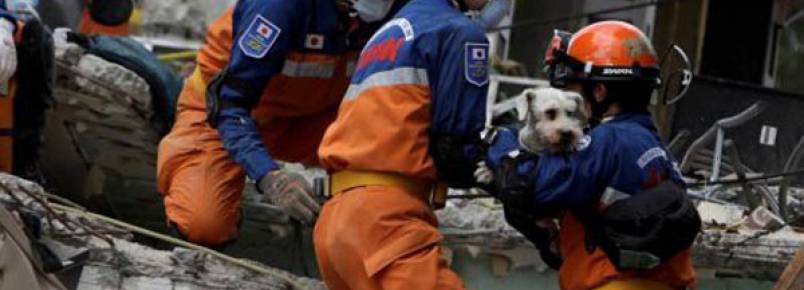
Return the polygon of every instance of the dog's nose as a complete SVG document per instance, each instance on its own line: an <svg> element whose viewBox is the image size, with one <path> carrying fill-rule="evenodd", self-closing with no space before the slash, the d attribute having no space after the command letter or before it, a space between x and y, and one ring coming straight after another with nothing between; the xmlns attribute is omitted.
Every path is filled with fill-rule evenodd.
<svg viewBox="0 0 804 290"><path fill-rule="evenodd" d="M563 144L569 144L573 141L574 135L572 131L562 131L558 134L560 134L560 143Z"/></svg>

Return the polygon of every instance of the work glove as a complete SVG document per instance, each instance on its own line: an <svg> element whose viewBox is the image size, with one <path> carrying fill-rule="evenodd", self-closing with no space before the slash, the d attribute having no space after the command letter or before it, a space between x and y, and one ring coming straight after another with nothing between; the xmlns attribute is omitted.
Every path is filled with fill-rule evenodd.
<svg viewBox="0 0 804 290"><path fill-rule="evenodd" d="M17 54L14 39L14 34L15 24L6 19L0 19L0 83L5 83L9 81L16 72L17 64Z"/></svg>
<svg viewBox="0 0 804 290"><path fill-rule="evenodd" d="M60 44L64 44L68 43L69 33L71 33L72 32L70 28L62 27L58 27L60 28L56 28L53 32L53 38L55 43Z"/></svg>
<svg viewBox="0 0 804 290"><path fill-rule="evenodd" d="M265 175L260 181L258 186L260 190L271 203L281 208L290 216L306 225L313 225L320 208L318 204L313 198L313 191L305 179L300 174L278 170L274 170Z"/></svg>
<svg viewBox="0 0 804 290"><path fill-rule="evenodd" d="M474 173L475 181L482 186L493 186L494 178L494 172L501 164L503 158L518 151L518 142L516 134L508 128L500 127L493 127L483 131L481 134L482 146L484 153L483 159L477 163L477 168Z"/></svg>
<svg viewBox="0 0 804 290"><path fill-rule="evenodd" d="M558 235L558 228L551 224L552 218L546 218L540 219L532 213L524 211L511 205L504 205L504 215L506 222L528 239L538 250L542 260L546 265L555 270L559 269L563 263L563 259L555 245Z"/></svg>

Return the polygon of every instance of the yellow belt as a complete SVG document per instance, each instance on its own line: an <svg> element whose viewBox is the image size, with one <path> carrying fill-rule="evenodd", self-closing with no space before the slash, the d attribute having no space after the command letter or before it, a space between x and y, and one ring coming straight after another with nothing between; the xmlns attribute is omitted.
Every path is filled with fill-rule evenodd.
<svg viewBox="0 0 804 290"><path fill-rule="evenodd" d="M665 284L656 281L644 279L634 278L632 279L625 279L615 280L611 281L604 285L595 289L596 290L674 290L673 288Z"/></svg>
<svg viewBox="0 0 804 290"><path fill-rule="evenodd" d="M406 176L400 174L369 171L346 170L333 173L330 178L329 191L332 197L349 189L363 186L380 185L398 187L415 194L428 198L430 203L433 208L438 209L443 208L446 202L447 190L446 184L442 182L432 182Z"/></svg>
<svg viewBox="0 0 804 290"><path fill-rule="evenodd" d="M205 94L207 86L206 82L203 78L202 74L199 68L196 68L189 78L186 80L196 89L204 93Z"/></svg>

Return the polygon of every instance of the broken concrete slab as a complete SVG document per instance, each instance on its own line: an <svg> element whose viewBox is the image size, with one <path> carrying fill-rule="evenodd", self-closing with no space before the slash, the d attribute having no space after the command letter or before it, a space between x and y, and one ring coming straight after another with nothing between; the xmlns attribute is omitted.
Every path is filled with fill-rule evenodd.
<svg viewBox="0 0 804 290"><path fill-rule="evenodd" d="M126 289L175 289L176 285L188 289L245 289L249 290L264 289L290 289L291 282L304 289L324 289L323 283L314 279L301 278L280 270L267 267L255 262L247 263L267 272L258 272L198 250L176 247L171 250L159 250L128 240L132 237L128 232L129 228L120 227L123 223L111 224L79 209L40 202L46 198L46 192L33 183L0 173L0 202L40 213L42 217L43 233L54 243L63 243L57 248L86 248L90 253L81 272L77 289L107 289L111 290Z"/></svg>
<svg viewBox="0 0 804 290"><path fill-rule="evenodd" d="M746 216L744 223L745 227L749 229L758 230L771 230L779 228L784 226L785 222L778 216L766 208L764 207L759 207L754 210L750 214Z"/></svg>
<svg viewBox="0 0 804 290"><path fill-rule="evenodd" d="M745 214L746 208L741 206L725 204L720 204L712 202L704 201L697 204L697 209L704 224L717 225L724 225L728 226L738 224L742 221Z"/></svg>

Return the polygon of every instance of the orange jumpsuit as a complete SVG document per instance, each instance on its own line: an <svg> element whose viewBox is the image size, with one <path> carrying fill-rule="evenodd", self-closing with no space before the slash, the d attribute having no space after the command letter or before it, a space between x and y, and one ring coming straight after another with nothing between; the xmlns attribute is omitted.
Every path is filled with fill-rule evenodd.
<svg viewBox="0 0 804 290"><path fill-rule="evenodd" d="M240 47L232 29L239 22L249 24L249 19L236 19L230 8L225 14L209 27L206 42L197 59L198 68L187 81L179 97L177 118L171 132L160 143L157 167L158 189L164 195L167 217L188 240L207 245L220 245L235 238L240 217L240 204L247 168L235 161L231 152L225 148L220 132L207 123L207 84L218 74L225 70L234 74L238 69L231 63L232 51L248 48ZM333 24L317 26L327 31L315 32L313 27L288 27L271 18L271 13L282 12L284 8L314 1L270 0L275 4L261 2L245 10L256 15L254 19L277 22L282 32L277 43L300 39L297 43L283 44L289 48L283 52L270 51L264 59L269 65L281 68L281 73L274 74L261 91L251 116L259 135L260 147L266 148L274 157L287 161L317 164L316 150L326 128L335 118L338 106L348 85L348 71L353 67L357 52L355 47L332 52L328 50L328 39L338 40ZM303 20L310 15L302 13L297 16L285 16L298 19L292 23L316 23ZM332 9L326 6L328 15L335 13L333 0ZM249 35L245 32L239 32L240 39ZM263 70L258 66L248 66L252 69ZM265 29L254 33L271 33ZM250 176L256 180L262 176Z"/></svg>
<svg viewBox="0 0 804 290"><path fill-rule="evenodd" d="M559 239L561 254L565 260L560 271L560 282L562 289L574 290L587 289L616 289L621 290L637 289L641 290L646 289L664 290L694 288L696 284L696 277L692 261L692 253L690 249L684 250L668 261L646 272L618 271L603 251L598 247L591 253L587 251L586 240L586 229L579 219L572 214L567 214L562 221ZM652 283L645 286L625 289L627 284L612 286L605 283L622 283L626 281L633 283L632 279L637 279L642 283Z"/></svg>
<svg viewBox="0 0 804 290"><path fill-rule="evenodd" d="M323 207L314 230L315 250L322 276L329 289L464 289L463 283L441 258L440 242L443 238L437 228L437 220L428 201L437 181L446 181L430 146L442 134L473 135L483 127L487 86L488 46L483 29L457 10L449 0L413 0L404 7L373 36L362 53L354 76L339 111L338 118L326 132L319 151L322 163L332 175L331 191L334 196Z"/></svg>

